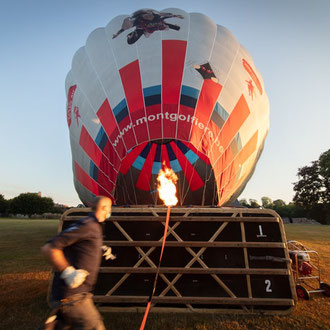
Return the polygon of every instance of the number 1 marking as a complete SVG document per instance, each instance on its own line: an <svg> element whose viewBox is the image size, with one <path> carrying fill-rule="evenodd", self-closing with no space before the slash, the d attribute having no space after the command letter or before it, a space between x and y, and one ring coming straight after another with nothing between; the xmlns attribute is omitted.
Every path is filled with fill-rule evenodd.
<svg viewBox="0 0 330 330"><path fill-rule="evenodd" d="M260 224L259 227L259 233L261 234L257 235L257 238L263 237L267 237L267 235L264 235L262 230L262 226Z"/></svg>

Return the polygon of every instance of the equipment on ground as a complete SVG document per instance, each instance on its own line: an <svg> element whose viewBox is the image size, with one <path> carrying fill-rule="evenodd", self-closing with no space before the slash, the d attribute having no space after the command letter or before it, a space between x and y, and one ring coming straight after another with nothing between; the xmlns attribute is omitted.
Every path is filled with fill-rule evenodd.
<svg viewBox="0 0 330 330"><path fill-rule="evenodd" d="M321 271L319 259L319 254L314 250L308 248L301 243L295 240L286 241L287 243L290 257L292 261L292 269L296 286L297 297L307 300L311 299L309 294L322 292L325 296L330 296L330 285L326 283L321 281Z"/></svg>
<svg viewBox="0 0 330 330"><path fill-rule="evenodd" d="M94 293L94 299L101 310L144 312L150 293L156 272L159 271L158 283L152 299L152 312L202 312L264 314L287 314L293 311L296 305L296 295L294 281L292 277L291 262L286 245L285 233L281 218L273 210L218 207L172 207L165 246L161 266L157 269L163 238L167 207L130 206L132 207L112 207L112 218L105 220L104 243L111 247L117 256L116 260L103 260ZM65 229L75 221L85 216L90 212L89 208L74 208L65 212L61 218L60 229Z"/></svg>

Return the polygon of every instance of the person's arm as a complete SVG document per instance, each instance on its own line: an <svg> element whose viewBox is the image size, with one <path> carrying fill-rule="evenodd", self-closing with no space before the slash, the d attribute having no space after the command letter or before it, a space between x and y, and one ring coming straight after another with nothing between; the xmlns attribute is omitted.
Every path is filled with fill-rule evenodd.
<svg viewBox="0 0 330 330"><path fill-rule="evenodd" d="M61 272L70 266L70 265L64 255L63 251L59 249L52 248L50 243L46 243L41 249L42 253L49 263L54 267L56 271Z"/></svg>
<svg viewBox="0 0 330 330"><path fill-rule="evenodd" d="M86 278L89 274L89 272L83 269L76 269L70 265L64 255L63 251L59 249L53 248L50 243L48 243L42 247L41 250L44 256L55 269L57 271L61 273L60 277L65 281L66 285L72 288L76 288L80 286L84 282Z"/></svg>
<svg viewBox="0 0 330 330"><path fill-rule="evenodd" d="M115 38L123 32L124 32L124 30L122 27L117 33L113 34L112 39L114 39Z"/></svg>
<svg viewBox="0 0 330 330"><path fill-rule="evenodd" d="M162 13L161 11L161 18L165 19L168 18L172 18L176 17L177 18L184 19L184 16L180 15L178 15L170 13Z"/></svg>
<svg viewBox="0 0 330 330"><path fill-rule="evenodd" d="M64 280L67 286L71 288L76 288L81 285L89 274L89 272L83 269L77 269L71 265L70 265L63 252L64 248L71 245L88 236L89 232L87 227L79 225L73 225L60 233L41 248L41 251L49 263L53 266L55 270L61 273L60 278Z"/></svg>
<svg viewBox="0 0 330 330"><path fill-rule="evenodd" d="M111 260L115 260L116 259L116 255L112 254L112 248L105 245L104 244L101 248L103 252L103 255L101 256L104 256L106 260L111 259Z"/></svg>

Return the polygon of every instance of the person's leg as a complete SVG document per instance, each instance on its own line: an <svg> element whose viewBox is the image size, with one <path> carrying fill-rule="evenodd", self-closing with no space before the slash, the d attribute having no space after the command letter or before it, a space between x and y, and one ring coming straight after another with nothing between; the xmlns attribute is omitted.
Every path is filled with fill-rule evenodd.
<svg viewBox="0 0 330 330"><path fill-rule="evenodd" d="M180 26L168 23L165 24L171 29L178 31L180 30Z"/></svg>
<svg viewBox="0 0 330 330"><path fill-rule="evenodd" d="M106 330L101 316L96 308L92 299L92 294L86 293L82 294L71 296L67 301L63 303L62 308L62 312L64 317L65 323L71 325L71 329L98 330Z"/></svg>
<svg viewBox="0 0 330 330"><path fill-rule="evenodd" d="M129 44L133 44L143 35L144 31L141 29L137 29L133 31L127 35L127 43Z"/></svg>

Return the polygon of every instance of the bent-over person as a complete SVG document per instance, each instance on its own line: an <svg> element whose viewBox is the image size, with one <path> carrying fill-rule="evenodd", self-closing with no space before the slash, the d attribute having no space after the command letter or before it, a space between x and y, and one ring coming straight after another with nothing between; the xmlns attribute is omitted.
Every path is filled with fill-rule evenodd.
<svg viewBox="0 0 330 330"><path fill-rule="evenodd" d="M54 275L51 293L50 294L50 302L53 312L46 322L45 327L47 330L47 324L51 324L56 325L55 329L105 329L101 316L94 304L92 297L93 288L97 280L102 254L108 259L114 259L110 248L102 245L103 241L103 235L102 224L111 214L111 210L112 202L110 198L102 196L97 196L92 206L93 213L88 217L79 220L50 240L42 248L42 252L46 258L54 268Z"/></svg>

